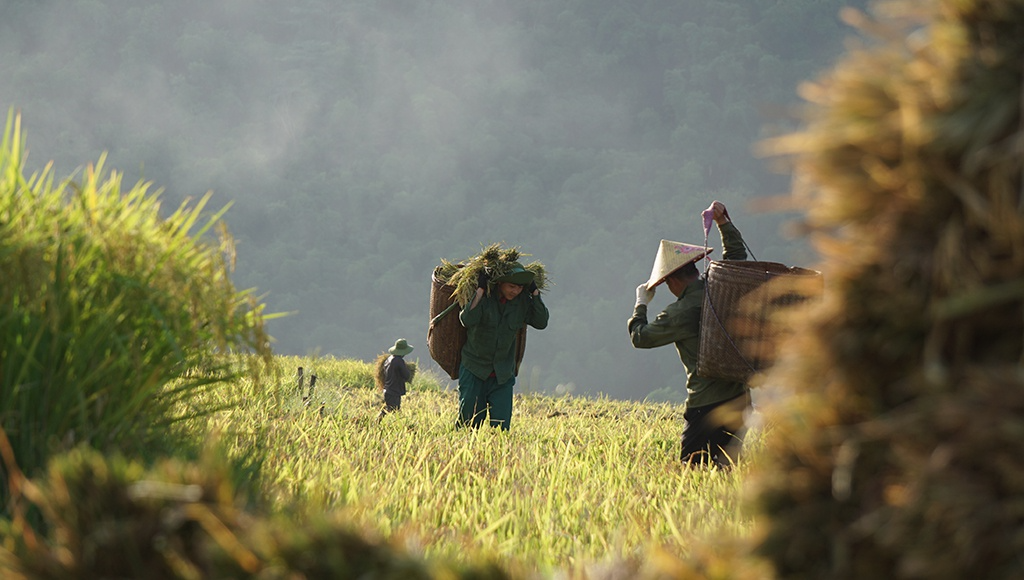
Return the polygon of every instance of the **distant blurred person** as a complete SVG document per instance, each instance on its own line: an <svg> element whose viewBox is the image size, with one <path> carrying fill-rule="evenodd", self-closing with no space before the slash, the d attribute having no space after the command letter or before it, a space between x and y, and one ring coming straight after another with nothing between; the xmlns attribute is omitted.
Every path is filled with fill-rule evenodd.
<svg viewBox="0 0 1024 580"><path fill-rule="evenodd" d="M515 379L517 335L527 324L539 330L546 328L549 320L549 313L540 296L540 292L534 280L535 274L518 263L514 263L508 273L495 279L493 290L488 293L489 280L486 272L481 271L475 296L460 312L460 320L467 332L467 340L461 351L461 363L459 371L459 414L457 426L480 427L489 413L490 426L510 430Z"/></svg>
<svg viewBox="0 0 1024 580"><path fill-rule="evenodd" d="M377 419L379 423L387 413L401 410L401 398L407 393L406 384L412 382L413 374L403 357L412 352L415 348L409 344L405 338L399 338L388 351L389 355L383 364L383 388L384 404Z"/></svg>
<svg viewBox="0 0 1024 580"><path fill-rule="evenodd" d="M751 409L751 400L748 386L743 382L703 377L696 374L700 343L700 327L706 280L698 271L696 263L712 251L706 247L663 240L650 279L636 288L636 301L632 317L627 321L633 347L646 349L674 344L686 372L687 398L684 409L681 460L688 465L715 465L728 469L737 459L745 433L745 416ZM746 260L747 256L742 235L732 222L724 204L715 200L702 215L717 224L724 246L724 260ZM652 322L648 322L648 305L654 296L656 287L663 282L676 298ZM704 226L710 228L710 220Z"/></svg>

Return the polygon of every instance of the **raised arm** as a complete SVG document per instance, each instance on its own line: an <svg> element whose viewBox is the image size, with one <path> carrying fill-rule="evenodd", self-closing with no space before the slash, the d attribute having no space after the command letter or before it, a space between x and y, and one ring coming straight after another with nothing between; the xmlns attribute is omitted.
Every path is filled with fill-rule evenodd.
<svg viewBox="0 0 1024 580"><path fill-rule="evenodd" d="M710 211L715 222L718 226L719 232L722 238L724 248L723 253L723 259L728 260L744 260L748 258L745 245L742 235L732 222L725 205L721 202L716 200L704 211Z"/></svg>

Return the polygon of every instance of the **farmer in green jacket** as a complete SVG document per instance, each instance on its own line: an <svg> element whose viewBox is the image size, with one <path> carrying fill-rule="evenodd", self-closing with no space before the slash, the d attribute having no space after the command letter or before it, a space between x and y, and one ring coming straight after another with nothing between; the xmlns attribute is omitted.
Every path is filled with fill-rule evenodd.
<svg viewBox="0 0 1024 580"><path fill-rule="evenodd" d="M527 325L540 329L546 328L549 320L549 312L534 281L534 274L516 261L506 274L494 280L493 289L488 293L489 280L485 271L481 271L477 283L478 287L473 298L460 312L460 320L467 332L467 340L461 351L461 363L459 371L459 411L457 425L479 427L489 412L490 426L500 426L504 431L510 428L516 365L516 341L518 332Z"/></svg>
<svg viewBox="0 0 1024 580"><path fill-rule="evenodd" d="M711 250L704 247L663 240L650 280L637 286L634 312L627 325L634 348L653 348L674 343L687 375L686 385L688 397L685 403L681 458L687 464L730 466L735 462L744 434L744 416L751 407L749 388L745 383L697 376L696 372L700 343L700 324L706 283L695 264ZM744 260L747 256L742 235L729 218L725 205L715 200L703 214L717 224L724 246L724 260ZM648 322L648 305L654 294L656 286L663 282L677 299L666 307L653 321Z"/></svg>

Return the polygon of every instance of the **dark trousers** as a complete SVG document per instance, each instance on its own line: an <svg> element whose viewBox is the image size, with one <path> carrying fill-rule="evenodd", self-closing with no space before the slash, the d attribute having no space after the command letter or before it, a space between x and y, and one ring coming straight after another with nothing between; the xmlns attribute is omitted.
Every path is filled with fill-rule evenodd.
<svg viewBox="0 0 1024 580"><path fill-rule="evenodd" d="M384 397L384 405L379 414L377 420L380 421L387 413L400 410L401 406L401 401L402 395L397 395L389 393L385 390Z"/></svg>
<svg viewBox="0 0 1024 580"><path fill-rule="evenodd" d="M700 407L687 408L684 414L684 426L682 437L681 461L693 465L707 465L714 464L723 468L730 468L737 460L745 434L745 415L751 408L751 400L749 391L737 397L722 402Z"/></svg>
<svg viewBox="0 0 1024 580"><path fill-rule="evenodd" d="M512 412L514 377L502 384L498 384L495 375L483 380L479 379L464 366L460 366L459 381L459 415L456 426L467 426L480 427L489 413L491 427L500 427L504 430L509 430Z"/></svg>

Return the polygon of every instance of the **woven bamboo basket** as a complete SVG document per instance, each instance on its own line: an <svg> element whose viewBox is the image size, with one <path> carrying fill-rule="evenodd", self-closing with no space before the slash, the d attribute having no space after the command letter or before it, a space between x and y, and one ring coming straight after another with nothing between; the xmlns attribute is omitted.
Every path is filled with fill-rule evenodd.
<svg viewBox="0 0 1024 580"><path fill-rule="evenodd" d="M458 379L462 348L467 341L467 334L459 319L459 305L455 303L454 294L455 288L438 277L439 268L435 268L432 277L432 284L430 296L430 313L431 323L428 329L427 345L431 358L454 380ZM515 372L517 376L524 356L526 344L526 327L524 326L517 335Z"/></svg>
<svg viewBox="0 0 1024 580"><path fill-rule="evenodd" d="M823 290L823 279L820 272L773 262L724 260L709 262L702 313L697 375L706 377L742 381L747 381L752 374L767 368L774 362L776 347L790 331L786 319L794 313L794 307L820 296Z"/></svg>

